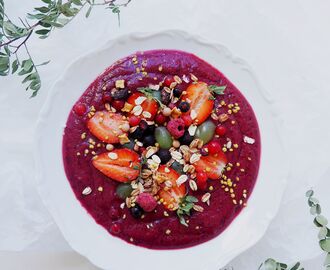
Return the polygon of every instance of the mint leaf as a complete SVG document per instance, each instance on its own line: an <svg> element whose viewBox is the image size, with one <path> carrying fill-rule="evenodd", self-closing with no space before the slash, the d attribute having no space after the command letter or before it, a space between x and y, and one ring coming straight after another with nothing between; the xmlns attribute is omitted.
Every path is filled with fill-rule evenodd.
<svg viewBox="0 0 330 270"><path fill-rule="evenodd" d="M227 87L227 85L221 86L213 85L209 85L208 87L209 91L215 94L219 95L223 95L225 90Z"/></svg>

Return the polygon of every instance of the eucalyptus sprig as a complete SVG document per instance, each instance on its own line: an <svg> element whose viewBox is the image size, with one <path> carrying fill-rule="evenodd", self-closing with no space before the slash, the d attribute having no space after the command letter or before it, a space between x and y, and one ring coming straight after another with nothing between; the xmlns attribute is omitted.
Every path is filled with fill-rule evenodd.
<svg viewBox="0 0 330 270"><path fill-rule="evenodd" d="M328 221L321 213L321 207L318 199L314 197L314 190L310 190L306 192L306 196L308 199L308 204L310 208L310 213L315 217L313 221L315 225L319 230L318 238L319 240L319 244L322 250L326 253L326 257L323 265L325 268L325 270L330 270L330 230L328 226ZM298 262L290 268L286 264L278 262L270 258L261 264L258 270L305 270L301 266L299 262ZM225 270L230 270L228 269L222 269Z"/></svg>
<svg viewBox="0 0 330 270"><path fill-rule="evenodd" d="M176 212L178 217L181 224L188 227L188 225L185 219L185 216L190 216L191 213L190 212L193 208L194 207L194 203L198 202L198 200L196 197L188 195L182 198L178 208Z"/></svg>
<svg viewBox="0 0 330 270"><path fill-rule="evenodd" d="M319 244L321 248L325 253L326 251L326 256L324 264L324 267L326 267L326 270L330 270L330 230L328 226L327 228L328 223L328 219L321 215L321 207L319 203L319 200L314 197L313 198L314 192L313 190L310 190L306 192L306 196L308 199L308 204L310 207L310 212L314 217L315 215L314 222L315 226L319 229L318 240L319 238Z"/></svg>
<svg viewBox="0 0 330 270"><path fill-rule="evenodd" d="M86 9L86 18L90 15L93 8L97 6L103 6L111 11L118 16L118 21L120 24L120 7L126 7L132 0L128 0L125 3L117 4L115 0L103 0L103 2L97 2L97 0L42 0L42 6L35 8L32 13L28 13L24 20L19 17L20 25L16 24L9 18L5 12L4 0L0 0L0 76L5 76L16 73L20 76L24 77L22 83L26 85L26 89L32 92L31 97L36 96L41 87L41 82L38 67L49 63L49 61L38 64L34 62L27 45L31 35L36 34L41 39L46 39L55 28L62 28L70 22L82 11ZM20 49L25 49L25 59L21 59Z"/></svg>

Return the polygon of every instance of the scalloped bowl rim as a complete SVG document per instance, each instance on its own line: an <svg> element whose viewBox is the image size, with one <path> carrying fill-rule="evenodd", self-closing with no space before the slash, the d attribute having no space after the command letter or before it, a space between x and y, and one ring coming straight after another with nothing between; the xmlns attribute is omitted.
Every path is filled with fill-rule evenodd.
<svg viewBox="0 0 330 270"><path fill-rule="evenodd" d="M54 84L41 111L37 124L35 140L36 180L37 189L44 203L50 212L70 246L79 253L83 255L96 265L105 269L121 269L125 260L125 268L132 267L145 270L154 269L155 264L159 270L163 269L174 268L179 265L181 269L218 269L224 266L235 257L256 243L264 234L278 210L285 187L288 170L288 164L284 150L283 143L278 132L279 118L272 105L273 101L269 93L261 88L251 68L243 59L234 56L225 46L211 42L198 36L177 30L168 30L154 33L134 33L125 35L109 41L103 46L78 58L69 65L60 77ZM165 42L156 49L171 49L185 50L196 54L219 69L236 85L243 76L247 76L246 80L247 88L254 88L245 92L238 86L255 109L260 107L260 111L255 111L261 130L262 152L259 175L253 192L250 197L248 207L242 211L222 234L207 242L190 248L174 250L152 250L131 245L109 234L104 228L97 224L77 200L65 176L62 161L62 153L59 149L66 120L69 111L74 103L97 75L102 73L106 66L105 60L100 57L108 54L116 59L140 50L152 49L147 46L156 46L161 42ZM69 95L68 100L59 98L68 85L68 79L76 79L73 90L65 93L65 99ZM216 61L222 57L223 63L228 59L228 71L232 76L221 69ZM86 63L97 65L97 71L88 72L85 67ZM269 191L276 195L271 200L261 201L264 194L266 198ZM269 162L282 167L267 174L273 168L266 163ZM66 108L60 111L55 105L59 105ZM235 81L235 72L236 67L239 74ZM112 56L114 50L121 56ZM101 69L96 61L103 62ZM264 179L264 175L268 178L273 178L273 181ZM217 54L208 56L208 51ZM49 150L53 151L54 156L49 155ZM109 60L108 66L114 62ZM271 123L264 123L271 119ZM185 264L181 264L184 257ZM184 49L187 45L190 50ZM199 255L204 256L202 261ZM116 252L110 252L115 248ZM270 155L269 150L275 157ZM282 159L277 162L276 158ZM51 126L49 120L53 121ZM78 225L80 230L76 230Z"/></svg>

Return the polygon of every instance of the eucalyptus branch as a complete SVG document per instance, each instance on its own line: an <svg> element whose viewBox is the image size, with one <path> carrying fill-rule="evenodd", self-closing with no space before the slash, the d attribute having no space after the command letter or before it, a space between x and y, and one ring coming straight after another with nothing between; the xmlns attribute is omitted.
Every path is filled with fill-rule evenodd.
<svg viewBox="0 0 330 270"><path fill-rule="evenodd" d="M32 13L28 13L24 21L19 17L21 25L14 24L10 19L5 12L4 4L4 0L0 0L0 76L6 76L17 72L19 76L25 76L22 83L28 83L26 90L32 91L31 97L36 96L41 87L41 82L37 66L46 65L50 61L40 64L35 64L28 49L28 42L33 34L38 35L40 39L44 39L48 37L53 30L57 28L62 28L72 21L75 17L83 11L85 7L88 7L85 17L88 18L94 6L103 6L107 9L110 9L113 14L117 14L118 18L118 22L120 25L120 7L126 7L132 0L127 0L126 2L117 4L115 0L105 0L102 2L96 2L96 0L67 0L64 4L62 0L42 0L43 6L35 8ZM24 46L28 59L20 61L18 53Z"/></svg>
<svg viewBox="0 0 330 270"><path fill-rule="evenodd" d="M313 221L315 225L319 230L319 234L318 235L320 248L326 253L326 257L323 265L325 268L325 270L330 270L330 228L326 225L328 225L328 221L321 213L321 207L319 203L319 200L313 197L314 193L313 189L306 192L306 196L308 199L308 204L310 208L310 213L315 217ZM301 266L299 262L289 268L286 264L278 262L273 259L268 259L261 264L258 270L305 270ZM231 267L223 269L221 270L235 270Z"/></svg>

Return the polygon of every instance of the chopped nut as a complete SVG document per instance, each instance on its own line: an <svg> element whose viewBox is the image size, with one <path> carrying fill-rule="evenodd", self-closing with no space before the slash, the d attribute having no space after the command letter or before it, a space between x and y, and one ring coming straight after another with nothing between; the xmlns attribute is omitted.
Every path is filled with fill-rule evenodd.
<svg viewBox="0 0 330 270"><path fill-rule="evenodd" d="M133 105L129 103L125 102L124 107L120 110L123 112L131 112L133 108Z"/></svg>
<svg viewBox="0 0 330 270"><path fill-rule="evenodd" d="M196 191L198 188L196 182L193 180L189 180L189 185L192 191Z"/></svg>
<svg viewBox="0 0 330 270"><path fill-rule="evenodd" d="M210 199L211 195L211 194L207 192L208 193L206 193L203 195L201 200L203 201L201 202L205 202L204 203L208 201Z"/></svg>
<svg viewBox="0 0 330 270"><path fill-rule="evenodd" d="M142 116L143 114L143 117L147 118L151 118L151 116L152 116L150 112L146 111L143 111Z"/></svg>
<svg viewBox="0 0 330 270"><path fill-rule="evenodd" d="M204 210L204 208L202 206L194 204L193 209L198 212L203 212Z"/></svg>
<svg viewBox="0 0 330 270"><path fill-rule="evenodd" d="M141 96L139 97L135 100L135 104L137 105L141 105L147 98L145 96Z"/></svg>
<svg viewBox="0 0 330 270"><path fill-rule="evenodd" d="M194 153L190 158L190 163L192 164L200 160L201 155L200 154L196 154Z"/></svg>
<svg viewBox="0 0 330 270"><path fill-rule="evenodd" d="M177 186L179 186L184 183L188 180L188 176L186 175L181 175L176 181Z"/></svg>
<svg viewBox="0 0 330 270"><path fill-rule="evenodd" d="M148 147L146 154L146 158L149 158L150 157L158 151L158 148L156 147L150 147L149 149Z"/></svg>
<svg viewBox="0 0 330 270"><path fill-rule="evenodd" d="M243 139L244 142L250 144L254 144L255 143L255 139L251 138L247 136L244 136Z"/></svg>
<svg viewBox="0 0 330 270"><path fill-rule="evenodd" d="M89 186L85 188L82 192L82 194L86 196L92 193L92 191L91 186L90 188Z"/></svg>
<svg viewBox="0 0 330 270"><path fill-rule="evenodd" d="M108 152L108 157L113 160L119 159L118 158L118 157L117 153L111 152L109 154Z"/></svg>
<svg viewBox="0 0 330 270"><path fill-rule="evenodd" d="M224 122L228 120L229 118L230 117L226 114L221 114L219 117L219 121L222 122Z"/></svg>
<svg viewBox="0 0 330 270"><path fill-rule="evenodd" d="M142 115L141 114L143 110L143 108L139 105L135 106L132 110L132 113L136 116Z"/></svg>
<svg viewBox="0 0 330 270"><path fill-rule="evenodd" d="M125 88L125 80L116 80L115 84L116 88Z"/></svg>
<svg viewBox="0 0 330 270"><path fill-rule="evenodd" d="M195 125L190 125L188 129L189 134L190 136L194 136L196 132L197 128L197 126Z"/></svg>

